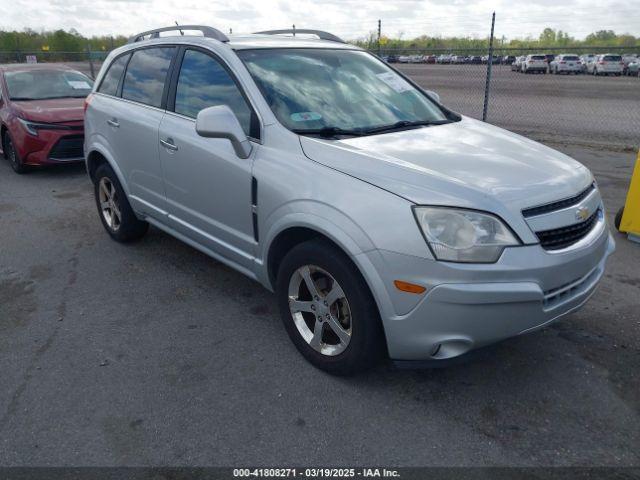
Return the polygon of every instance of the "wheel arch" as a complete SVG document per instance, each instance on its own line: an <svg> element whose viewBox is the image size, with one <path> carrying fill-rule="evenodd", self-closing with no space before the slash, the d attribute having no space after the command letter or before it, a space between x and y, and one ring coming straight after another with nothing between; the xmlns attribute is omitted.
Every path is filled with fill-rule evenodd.
<svg viewBox="0 0 640 480"><path fill-rule="evenodd" d="M113 158L107 151L99 146L93 146L87 153L85 163L88 175L93 183L96 181L95 174L100 165L107 163L112 168L127 196L129 195L129 189L122 172Z"/></svg>
<svg viewBox="0 0 640 480"><path fill-rule="evenodd" d="M257 275L264 286L274 292L277 273L280 264L287 252L297 244L314 239L321 239L334 246L345 254L353 264L366 283L375 301L379 312L384 319L393 316L392 303L383 281L367 254L376 249L372 243L359 244L354 238L343 229L323 217L310 217L306 215L297 214L295 221L289 217L287 222L267 236L263 256L263 269Z"/></svg>

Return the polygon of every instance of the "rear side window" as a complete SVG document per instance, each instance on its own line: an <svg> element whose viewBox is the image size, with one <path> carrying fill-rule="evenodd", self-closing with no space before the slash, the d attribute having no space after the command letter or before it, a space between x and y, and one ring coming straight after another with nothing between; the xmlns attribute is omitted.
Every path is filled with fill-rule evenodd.
<svg viewBox="0 0 640 480"><path fill-rule="evenodd" d="M260 134L252 129L252 122L253 112L233 79L227 71L216 59L202 52L194 50L187 50L184 55L176 88L175 107L175 112L189 117L195 118L202 109L213 106L226 105L235 113L245 133L255 138Z"/></svg>
<svg viewBox="0 0 640 480"><path fill-rule="evenodd" d="M138 50L134 52L127 68L123 84L122 94L122 98L138 102L155 107L161 107L165 82L175 47L156 47Z"/></svg>
<svg viewBox="0 0 640 480"><path fill-rule="evenodd" d="M97 92L115 96L117 95L118 86L128 59L130 55L123 55L112 62L105 75Z"/></svg>

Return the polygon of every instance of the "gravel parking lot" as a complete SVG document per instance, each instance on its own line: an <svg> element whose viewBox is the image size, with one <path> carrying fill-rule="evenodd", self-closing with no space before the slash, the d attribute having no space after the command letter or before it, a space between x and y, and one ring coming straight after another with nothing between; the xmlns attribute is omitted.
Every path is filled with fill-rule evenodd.
<svg viewBox="0 0 640 480"><path fill-rule="evenodd" d="M257 284L154 228L141 242L125 246L109 240L98 219L90 184L81 166L36 171L24 176L14 175L6 161L0 161L0 460L0 465L294 465L569 465L639 465L640 459L640 322L638 303L640 292L639 247L616 234L618 246L601 287L584 310L543 331L508 341L484 351L474 362L444 369L408 371L385 365L357 378L333 378L313 368L297 353L281 325L274 297ZM635 155L574 148L563 148L596 172L610 215L623 203ZM446 89L429 84L446 96Z"/></svg>

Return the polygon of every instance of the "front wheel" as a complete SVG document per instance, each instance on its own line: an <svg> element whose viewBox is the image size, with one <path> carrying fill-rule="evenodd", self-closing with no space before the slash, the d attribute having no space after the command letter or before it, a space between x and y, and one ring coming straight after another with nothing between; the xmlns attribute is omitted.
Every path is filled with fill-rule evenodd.
<svg viewBox="0 0 640 480"><path fill-rule="evenodd" d="M27 170L27 168L22 161L18 152L17 152L8 132L6 132L4 136L3 143L3 148L6 157L9 161L12 168L16 173L21 174L25 173Z"/></svg>
<svg viewBox="0 0 640 480"><path fill-rule="evenodd" d="M351 375L375 366L385 352L381 323L375 302L365 281L349 257L330 243L319 240L313 240L295 246L285 257L278 270L276 290L283 323L290 338L302 355L316 367L335 375Z"/></svg>
<svg viewBox="0 0 640 480"><path fill-rule="evenodd" d="M121 242L127 242L136 240L142 237L148 230L148 223L138 219L132 209L120 183L112 168L106 163L96 169L94 191L96 203L102 224L109 235L115 240Z"/></svg>

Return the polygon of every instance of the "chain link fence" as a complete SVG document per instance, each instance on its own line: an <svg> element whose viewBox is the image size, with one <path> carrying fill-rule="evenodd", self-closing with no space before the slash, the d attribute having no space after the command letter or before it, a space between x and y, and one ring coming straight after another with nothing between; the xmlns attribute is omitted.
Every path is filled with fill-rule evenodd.
<svg viewBox="0 0 640 480"><path fill-rule="evenodd" d="M381 56L422 86L439 94L444 104L461 113L477 119L483 119L483 105L487 94L486 121L536 139L558 142L613 145L627 147L640 145L640 78L637 71L627 66L635 54L640 62L640 48L560 49L498 49L494 50L493 61L489 66L487 50L381 50ZM530 54L546 55L548 62L562 53L582 57L579 72L570 74L551 74L548 63L543 74L524 74L518 59ZM622 75L595 76L586 70L586 56L606 53L620 55L626 63ZM490 80L487 86L487 78L491 67Z"/></svg>
<svg viewBox="0 0 640 480"><path fill-rule="evenodd" d="M484 49L453 50L449 49L381 49L379 53L382 57L422 86L439 94L443 103L454 110L477 119L483 119L483 107L487 93L486 121L539 140L566 143L601 144L636 148L640 143L640 76L594 76L586 73L563 75L519 73L514 62L517 58L531 54L544 54L548 56L563 54L576 55L614 53L625 57L635 54L640 55L640 48L546 49L542 50L498 48L494 48L492 65L488 63L488 51ZM65 63L92 77L96 75L108 52L86 52L0 52L0 63L15 63L35 60L39 63ZM490 66L491 74L487 89L487 77Z"/></svg>

